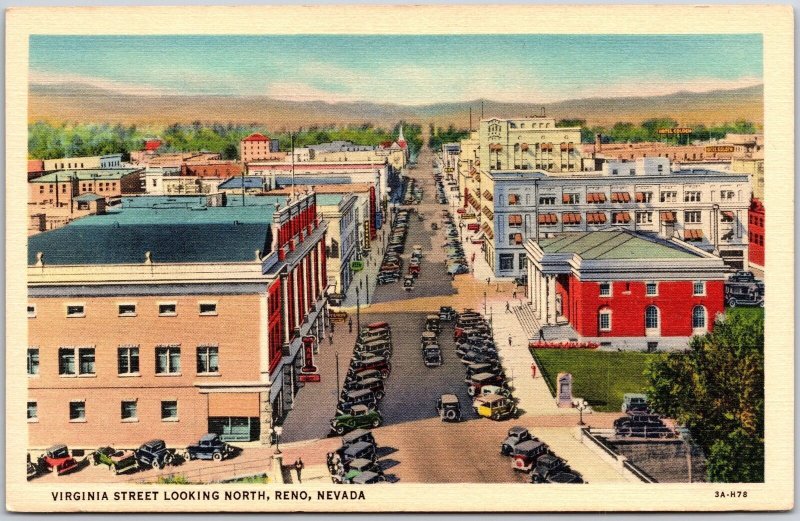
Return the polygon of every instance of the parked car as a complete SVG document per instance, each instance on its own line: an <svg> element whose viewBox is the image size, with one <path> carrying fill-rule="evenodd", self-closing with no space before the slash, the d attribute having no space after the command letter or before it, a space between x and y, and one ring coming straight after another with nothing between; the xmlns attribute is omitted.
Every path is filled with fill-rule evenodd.
<svg viewBox="0 0 800 521"><path fill-rule="evenodd" d="M344 483L352 483L355 478L365 472L372 472L380 476L383 476L383 471L380 465L373 460L363 458L359 458L348 462L345 467Z"/></svg>
<svg viewBox="0 0 800 521"><path fill-rule="evenodd" d="M417 277L418 277L421 271L420 265L417 263L418 264L411 263L408 268L408 273L416 278Z"/></svg>
<svg viewBox="0 0 800 521"><path fill-rule="evenodd" d="M392 353L392 344L387 340L375 340L363 344L359 343L356 344L353 352L355 356L362 358L366 358L374 356L390 356Z"/></svg>
<svg viewBox="0 0 800 521"><path fill-rule="evenodd" d="M400 277L399 273L379 272L376 279L378 285L383 285L391 283L398 281Z"/></svg>
<svg viewBox="0 0 800 521"><path fill-rule="evenodd" d="M37 464L32 463L30 456L28 453L27 458L27 480L30 480L36 477L39 473L39 468Z"/></svg>
<svg viewBox="0 0 800 521"><path fill-rule="evenodd" d="M153 439L143 444L134 451L137 460L140 467L151 467L155 469L161 469L172 463L174 456L172 452L168 450L164 441L159 439Z"/></svg>
<svg viewBox="0 0 800 521"><path fill-rule="evenodd" d="M372 471L365 471L354 477L351 481L352 484L360 485L381 483L386 481L386 478L382 475Z"/></svg>
<svg viewBox="0 0 800 521"><path fill-rule="evenodd" d="M443 358L441 348L436 344L429 344L423 348L422 352L424 365L427 367L437 367L443 365Z"/></svg>
<svg viewBox="0 0 800 521"><path fill-rule="evenodd" d="M371 390L365 389L366 390L348 391L343 391L337 409L337 415L341 415L350 414L354 406L364 406L373 409L377 406L378 398Z"/></svg>
<svg viewBox="0 0 800 521"><path fill-rule="evenodd" d="M471 396L475 396L482 395L481 391L482 387L490 385L495 386L502 386L504 383L504 379L499 375L491 373L479 373L472 376L467 392Z"/></svg>
<svg viewBox="0 0 800 521"><path fill-rule="evenodd" d="M38 462L39 469L43 471L51 471L59 475L65 474L78 468L79 464L70 454L68 447L62 444L58 444L50 447L46 450L44 454L39 457Z"/></svg>
<svg viewBox="0 0 800 521"><path fill-rule="evenodd" d="M470 384L473 375L481 373L491 373L503 376L504 374L499 362L494 362L492 363L477 363L468 365L466 369L465 383Z"/></svg>
<svg viewBox="0 0 800 521"><path fill-rule="evenodd" d="M756 279L752 273L740 271L730 276L725 284L725 302L730 307L735 307L738 305L764 307L764 283L760 280Z"/></svg>
<svg viewBox="0 0 800 521"><path fill-rule="evenodd" d="M333 431L340 435L348 431L359 428L379 427L383 422L383 418L377 410L373 409L369 409L363 405L354 405L349 414L340 415L331 420L331 427Z"/></svg>
<svg viewBox="0 0 800 521"><path fill-rule="evenodd" d="M345 447L358 442L367 442L375 445L376 443L375 439L371 431L364 429L356 429L342 436L342 446Z"/></svg>
<svg viewBox="0 0 800 521"><path fill-rule="evenodd" d="M98 449L91 454L91 460L94 465L105 464L114 474L119 474L131 469L138 469L138 461L133 450L117 450L110 446L106 446Z"/></svg>
<svg viewBox="0 0 800 521"><path fill-rule="evenodd" d="M352 461L359 459L366 459L374 462L377 457L375 444L364 441L357 441L359 442L352 443L346 446L342 452L342 459L344 464L346 465Z"/></svg>
<svg viewBox="0 0 800 521"><path fill-rule="evenodd" d="M380 372L382 377L387 378L391 371L391 365L387 358L382 356L369 356L371 357L357 358L352 359L348 373L352 371L354 373L367 370L376 370Z"/></svg>
<svg viewBox="0 0 800 521"><path fill-rule="evenodd" d="M403 282L403 286L406 291L410 291L413 290L414 284L414 279L412 275L406 275L404 278Z"/></svg>
<svg viewBox="0 0 800 521"><path fill-rule="evenodd" d="M520 426L514 426L509 429L508 435L501 445L500 453L505 456L511 455L516 446L520 443L536 439L532 436L527 428Z"/></svg>
<svg viewBox="0 0 800 521"><path fill-rule="evenodd" d="M516 404L510 399L506 397L497 395L478 396L473 403L473 407L476 413L480 416L489 418L496 421L505 419L516 416L518 411Z"/></svg>
<svg viewBox="0 0 800 521"><path fill-rule="evenodd" d="M241 449L228 444L222 441L217 433L209 433L202 436L197 444L188 446L186 450L186 459L189 460L197 459L219 461L233 456L241 452Z"/></svg>
<svg viewBox="0 0 800 521"><path fill-rule="evenodd" d="M457 396L453 394L445 394L438 398L436 407L437 413L443 421L460 421L462 416L461 413L459 400Z"/></svg>
<svg viewBox="0 0 800 521"><path fill-rule="evenodd" d="M665 438L674 436L676 434L669 428L668 428L657 414L653 414L646 411L628 411L627 416L618 419L614 421L615 435L622 437L653 438Z"/></svg>
<svg viewBox="0 0 800 521"><path fill-rule="evenodd" d="M448 322L452 321L455 317L455 310L450 306L441 306L439 311L439 315L440 321L444 321Z"/></svg>
<svg viewBox="0 0 800 521"><path fill-rule="evenodd" d="M517 444L512 452L513 459L512 466L515 470L526 472L530 472L537 462L539 458L547 454L547 446L541 441L528 440Z"/></svg>
<svg viewBox="0 0 800 521"><path fill-rule="evenodd" d="M383 379L383 375L379 370L370 369L366 370L355 372L348 371L346 378L346 382L361 382L368 379Z"/></svg>
<svg viewBox="0 0 800 521"><path fill-rule="evenodd" d="M434 344L438 344L436 333L429 331L424 331L421 336L421 347L424 349L425 346Z"/></svg>
<svg viewBox="0 0 800 521"><path fill-rule="evenodd" d="M539 457L531 474L530 481L532 483L581 484L583 481L579 474L572 472L563 460L551 454L546 454Z"/></svg>
<svg viewBox="0 0 800 521"><path fill-rule="evenodd" d="M464 365L469 365L481 363L493 363L498 362L498 358L496 353L487 352L483 353L478 351L470 350L460 359Z"/></svg>
<svg viewBox="0 0 800 521"><path fill-rule="evenodd" d="M440 329L440 319L438 315L431 314L426 316L425 330L433 332L438 333Z"/></svg>
<svg viewBox="0 0 800 521"><path fill-rule="evenodd" d="M368 378L368 379L357 381L353 381L345 382L344 388L346 392L362 390L368 390L374 393L376 398L380 400L384 397L385 393L383 381L381 378Z"/></svg>
<svg viewBox="0 0 800 521"><path fill-rule="evenodd" d="M623 396L623 400L621 409L623 413L627 413L629 411L647 411L648 409L647 397L645 394L629 393L625 393Z"/></svg>

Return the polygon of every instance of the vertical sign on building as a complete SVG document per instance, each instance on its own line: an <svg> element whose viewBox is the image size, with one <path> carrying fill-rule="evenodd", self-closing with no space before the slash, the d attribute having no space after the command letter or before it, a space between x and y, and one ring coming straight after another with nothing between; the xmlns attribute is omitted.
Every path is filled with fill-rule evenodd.
<svg viewBox="0 0 800 521"><path fill-rule="evenodd" d="M371 185L370 189L369 202L369 212L368 227L365 231L365 236L368 236L370 240L374 240L377 238L376 225L376 215L377 211L376 200L375 187ZM368 245L368 242L364 243ZM370 246L364 246L367 248Z"/></svg>
<svg viewBox="0 0 800 521"><path fill-rule="evenodd" d="M369 250L371 246L370 240L371 236L371 219L364 220L364 231L363 250Z"/></svg>

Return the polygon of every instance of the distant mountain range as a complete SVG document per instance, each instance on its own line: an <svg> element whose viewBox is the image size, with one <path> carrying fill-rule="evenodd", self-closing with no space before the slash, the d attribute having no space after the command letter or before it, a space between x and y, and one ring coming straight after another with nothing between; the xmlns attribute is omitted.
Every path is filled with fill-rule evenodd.
<svg viewBox="0 0 800 521"><path fill-rule="evenodd" d="M480 117L482 101L484 116L507 117L546 114L557 119L585 119L588 125L609 125L621 121L635 123L653 117L671 117L683 125L720 123L746 119L760 125L763 121L763 85L730 90L718 90L700 93L686 92L651 97L589 98L547 103L506 103L487 100L414 106L368 103L329 103L321 101L288 101L259 96L157 96L122 94L76 84L32 85L29 92L29 121L72 122L102 122L147 125L158 125L199 120L205 123L256 123L275 130L369 122L377 126L387 127L401 120L427 125L430 121L442 126L452 124L459 128L467 128L469 121L469 108L473 108L473 127Z"/></svg>

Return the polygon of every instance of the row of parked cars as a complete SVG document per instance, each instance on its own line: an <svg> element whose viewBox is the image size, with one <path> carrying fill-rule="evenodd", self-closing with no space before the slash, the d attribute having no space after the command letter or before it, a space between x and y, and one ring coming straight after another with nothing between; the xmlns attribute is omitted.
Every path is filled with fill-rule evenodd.
<svg viewBox="0 0 800 521"><path fill-rule="evenodd" d="M469 272L468 264L464 250L459 237L459 233L452 216L449 211L443 210L442 215L446 240L442 247L445 249L446 257L445 264L448 275L457 275Z"/></svg>
<svg viewBox="0 0 800 521"><path fill-rule="evenodd" d="M329 454L328 465L334 483L355 484L373 484L385 482L386 478L384 471L379 461L377 444L372 432L365 429L357 429L346 434L342 438L342 446L333 454Z"/></svg>
<svg viewBox="0 0 800 521"><path fill-rule="evenodd" d="M530 483L546 483L569 484L584 483L580 474L570 469L566 462L551 452L547 445L531 434L527 428L520 426L515 426L510 428L505 439L501 444L500 451L501 455L512 457L512 468L517 471L530 473Z"/></svg>
<svg viewBox="0 0 800 521"><path fill-rule="evenodd" d="M394 222L391 228L389 241L377 277L377 283L380 285L391 283L399 280L402 276L403 261L401 255L404 251L408 228L409 210L399 210L395 216Z"/></svg>
<svg viewBox="0 0 800 521"><path fill-rule="evenodd" d="M447 204L447 199L443 182L442 175L440 171L436 171L434 175L436 186L437 193L436 197L437 203L442 204Z"/></svg>
<svg viewBox="0 0 800 521"><path fill-rule="evenodd" d="M332 433L342 435L354 429L379 427L383 423L383 419L378 409L378 405L385 395L384 381L389 375L391 371L390 359L392 354L391 328L387 322L378 322L367 325L359 331L350 365L340 395L335 417L330 421Z"/></svg>
<svg viewBox="0 0 800 521"><path fill-rule="evenodd" d="M27 476L31 479L42 473L51 472L61 475L77 471L85 466L84 462L89 462L96 466L105 464L114 475L147 468L162 469L168 465L178 464L184 461L199 459L218 461L232 457L240 453L241 449L228 444L221 440L218 434L209 433L201 437L198 443L189 446L182 452L169 448L162 439L154 439L144 443L136 449L118 449L107 445L84 455L79 462L66 445L58 444L49 448L34 461L27 460Z"/></svg>
<svg viewBox="0 0 800 521"><path fill-rule="evenodd" d="M407 180L404 184L403 204L407 205L416 204L420 204L422 200L423 196L423 191L421 187L417 185L413 179L407 178Z"/></svg>

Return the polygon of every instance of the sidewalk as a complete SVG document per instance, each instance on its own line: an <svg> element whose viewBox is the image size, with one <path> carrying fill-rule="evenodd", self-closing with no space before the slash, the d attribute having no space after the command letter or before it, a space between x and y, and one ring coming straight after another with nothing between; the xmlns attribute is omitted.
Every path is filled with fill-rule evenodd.
<svg viewBox="0 0 800 521"><path fill-rule="evenodd" d="M371 249L370 254L362 259L364 262L364 268L362 271L355 273L344 299L338 309L349 312L355 310L357 302L356 290L358 287L358 300L362 309L369 306L368 296L371 301L377 284L377 276L389 238L390 232L389 222L384 222L382 229L377 231L377 239L371 243Z"/></svg>

